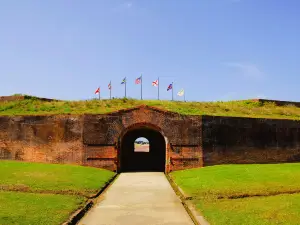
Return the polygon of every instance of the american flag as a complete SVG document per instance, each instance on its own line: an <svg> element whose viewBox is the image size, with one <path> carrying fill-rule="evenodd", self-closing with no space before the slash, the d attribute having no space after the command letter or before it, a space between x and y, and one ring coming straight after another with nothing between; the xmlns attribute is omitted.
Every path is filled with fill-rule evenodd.
<svg viewBox="0 0 300 225"><path fill-rule="evenodd" d="M158 85L158 80L156 80L152 82L152 86L153 86L157 87Z"/></svg>
<svg viewBox="0 0 300 225"><path fill-rule="evenodd" d="M135 84L140 84L141 82L142 77L140 77L135 80Z"/></svg>
<svg viewBox="0 0 300 225"><path fill-rule="evenodd" d="M172 84L170 84L167 89L168 92L171 88L172 90Z"/></svg>

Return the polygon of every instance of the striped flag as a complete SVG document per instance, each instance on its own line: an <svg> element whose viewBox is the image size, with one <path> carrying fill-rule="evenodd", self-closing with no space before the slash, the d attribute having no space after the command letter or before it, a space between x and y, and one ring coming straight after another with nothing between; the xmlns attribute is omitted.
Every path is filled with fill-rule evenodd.
<svg viewBox="0 0 300 225"><path fill-rule="evenodd" d="M135 80L135 84L140 84L141 82L142 76L141 76Z"/></svg>
<svg viewBox="0 0 300 225"><path fill-rule="evenodd" d="M111 81L108 85L108 89L111 90L112 86L111 85Z"/></svg>
<svg viewBox="0 0 300 225"><path fill-rule="evenodd" d="M95 94L100 93L100 87L98 87L95 92Z"/></svg>
<svg viewBox="0 0 300 225"><path fill-rule="evenodd" d="M157 87L158 85L158 80L156 80L152 82L152 86L153 86Z"/></svg>
<svg viewBox="0 0 300 225"><path fill-rule="evenodd" d="M167 89L167 91L171 90L173 85L171 84L170 84Z"/></svg>

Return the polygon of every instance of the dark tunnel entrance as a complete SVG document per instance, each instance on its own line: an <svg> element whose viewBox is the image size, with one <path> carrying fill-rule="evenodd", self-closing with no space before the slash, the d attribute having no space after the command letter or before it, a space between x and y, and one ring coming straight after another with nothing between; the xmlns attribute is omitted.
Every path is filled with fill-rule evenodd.
<svg viewBox="0 0 300 225"><path fill-rule="evenodd" d="M155 130L145 127L143 128L138 128L130 130L123 136L121 144L120 161L120 171L123 172L151 171L155 171L164 172L165 170L166 146L165 139L161 133ZM148 141L149 143L148 149L144 147L137 148L135 144L144 144L148 145ZM143 142L139 140L148 140Z"/></svg>

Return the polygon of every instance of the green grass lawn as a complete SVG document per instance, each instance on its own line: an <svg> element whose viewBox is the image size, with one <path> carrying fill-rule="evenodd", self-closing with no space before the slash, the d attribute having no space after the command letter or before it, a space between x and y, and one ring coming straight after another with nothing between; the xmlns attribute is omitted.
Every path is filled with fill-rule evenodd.
<svg viewBox="0 0 300 225"><path fill-rule="evenodd" d="M289 106L277 106L272 103L268 103L262 104L262 103L249 100L241 101L217 102L193 102L171 101L123 99L102 100L74 101L57 101L49 102L38 100L33 98L24 100L0 102L0 115L42 115L65 114L75 114L79 115L84 113L101 114L123 109L134 107L143 104L151 106L155 106L159 108L176 112L186 115L204 115L227 116L249 117L260 118L269 118L300 119L300 108L291 105Z"/></svg>
<svg viewBox="0 0 300 225"><path fill-rule="evenodd" d="M87 197L96 194L114 175L114 173L106 170L95 168L71 165L46 164L11 161L0 161L0 224L6 225L11 224L60 224L66 220L77 209L87 201Z"/></svg>
<svg viewBox="0 0 300 225"><path fill-rule="evenodd" d="M192 201L208 221L212 224L256 224L299 224L300 218L300 163L290 164L262 164L240 165L222 165L186 170L172 172L170 175L175 182L182 188L184 192L192 198ZM249 196L251 197L240 198L243 196ZM283 193L293 193L297 194L285 194ZM252 197L257 195L259 197Z"/></svg>
<svg viewBox="0 0 300 225"><path fill-rule="evenodd" d="M114 174L113 172L102 169L87 167L68 165L53 164L33 163L13 161L0 161L0 171L7 171L4 173L0 173L0 186L4 187L37 191L44 191L55 192L64 191L86 194L93 194L102 188L105 184Z"/></svg>
<svg viewBox="0 0 300 225"><path fill-rule="evenodd" d="M27 225L31 224L38 225L43 224L52 225L56 225L60 224L65 221L69 218L71 212L75 211L79 206L83 204L85 200L84 197L76 196L63 195L47 194L27 193L13 192L5 192L1 191L0 194L0 225L9 225L14 224L18 225L22 224Z"/></svg>

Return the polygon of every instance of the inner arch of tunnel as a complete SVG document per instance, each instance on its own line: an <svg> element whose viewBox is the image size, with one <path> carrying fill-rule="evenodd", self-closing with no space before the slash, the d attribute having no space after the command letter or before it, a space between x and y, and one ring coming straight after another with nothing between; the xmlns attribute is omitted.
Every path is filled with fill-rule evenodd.
<svg viewBox="0 0 300 225"><path fill-rule="evenodd" d="M166 147L167 141L161 131L156 127L143 124L138 124L129 128L128 128L120 138L119 167L118 171L123 172L151 171L165 172L166 162ZM141 137L146 138L149 142L149 152L134 152L134 143L136 139Z"/></svg>

